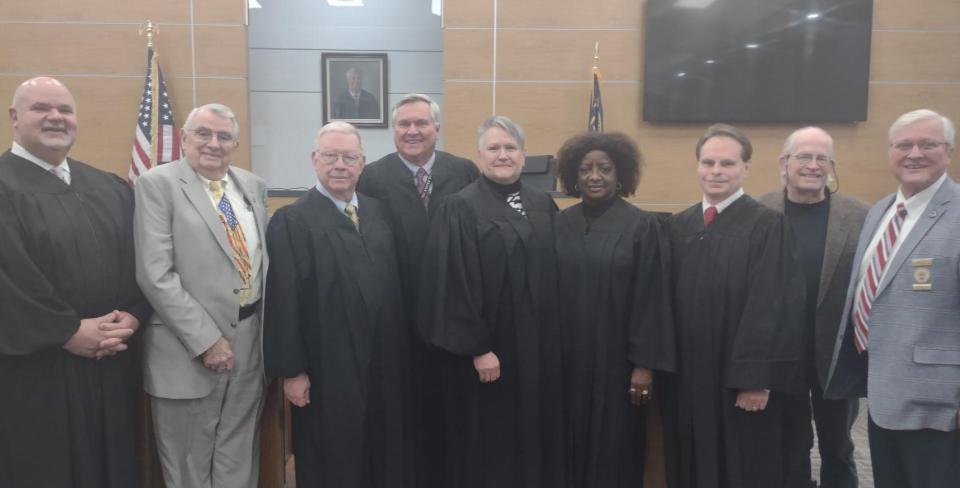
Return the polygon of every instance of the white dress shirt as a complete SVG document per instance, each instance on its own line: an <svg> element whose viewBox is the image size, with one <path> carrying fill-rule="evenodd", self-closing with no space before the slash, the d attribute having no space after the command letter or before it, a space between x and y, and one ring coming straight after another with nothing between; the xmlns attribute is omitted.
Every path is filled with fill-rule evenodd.
<svg viewBox="0 0 960 488"><path fill-rule="evenodd" d="M70 186L72 178L68 162L66 158L58 165L53 165L33 155L16 142L12 142L11 153L27 160L39 166L45 170L53 174Z"/></svg>

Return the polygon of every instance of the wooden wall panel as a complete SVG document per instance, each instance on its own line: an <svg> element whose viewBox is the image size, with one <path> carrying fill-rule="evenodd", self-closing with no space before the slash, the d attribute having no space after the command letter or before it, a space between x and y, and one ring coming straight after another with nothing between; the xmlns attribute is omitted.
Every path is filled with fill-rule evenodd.
<svg viewBox="0 0 960 488"><path fill-rule="evenodd" d="M496 111L515 119L527 131L529 154L553 153L566 138L584 129L587 117L594 41L600 41L600 66L604 75L603 92L606 130L627 132L637 140L646 159L646 173L634 202L659 209L681 209L700 198L695 174L693 147L707 124L654 124L641 121L643 44L642 19L645 1L609 0L588 3L541 0L496 0L497 28L488 22L487 12L468 0L446 0L447 11L459 13L446 19L444 62L456 68L445 72L445 115L456 107L457 128L474 127L491 112L492 99L477 100L476 92L495 93ZM919 0L912 2L876 0L867 122L825 125L836 140L841 191L871 202L896 188L886 163L886 131L890 123L903 112L922 107L932 108L960 123L960 52L954 47L960 44L960 4L954 0ZM753 166L745 187L750 194L766 192L780 187L778 158L783 139L799 124L741 124L755 146ZM448 149L474 155L475 135L472 131L446 130L444 142ZM479 59L483 67L495 56L497 61L496 79L478 83L480 67L469 68L469 58ZM468 35L471 40L483 38L484 42L471 42L456 29L467 26L487 26ZM953 165L951 175L960 177L959 165Z"/></svg>
<svg viewBox="0 0 960 488"><path fill-rule="evenodd" d="M636 0L609 0L579 3L571 2L558 2L554 0L500 0L498 3L499 23L501 27L533 28L548 27L567 27L586 28L590 27L615 28L635 28L637 24L636 20L639 13L639 8L643 3Z"/></svg>
<svg viewBox="0 0 960 488"><path fill-rule="evenodd" d="M139 1L117 2L110 2L103 0L32 0L28 1L4 0L0 9L0 21L68 21L72 23L135 22L140 23L149 19L155 22L163 23L188 22L190 11L190 0L167 0L160 2Z"/></svg>
<svg viewBox="0 0 960 488"><path fill-rule="evenodd" d="M449 1L445 0L443 4L443 14L445 26L464 27L490 27L493 25L495 0Z"/></svg>
<svg viewBox="0 0 960 488"><path fill-rule="evenodd" d="M947 81L960 82L960 29L951 31L876 31L872 37L872 49L870 79L876 81L897 81L928 82Z"/></svg>
<svg viewBox="0 0 960 488"><path fill-rule="evenodd" d="M595 41L599 41L604 80L640 80L641 70L639 63L642 38L638 30L506 30L498 32L497 73L498 80L574 80L579 81L591 79ZM603 60L617 60L617 62L603 62Z"/></svg>
<svg viewBox="0 0 960 488"><path fill-rule="evenodd" d="M956 30L960 25L960 10L956 0L926 0L912 1L890 0L874 0L874 29L881 29L950 30Z"/></svg>
<svg viewBox="0 0 960 488"><path fill-rule="evenodd" d="M0 12L0 91L0 99L9 100L14 87L27 78L42 75L55 75L68 86L77 100L81 134L71 156L125 177L129 162L134 128L146 65L146 38L138 35L138 25L149 19L161 25L155 43L178 124L182 123L195 104L214 101L226 103L237 111L241 124L241 144L236 158L240 166L249 167L246 35L243 0L220 0L116 3L98 0L16 2L4 0ZM9 147L12 137L8 116L0 117L0 149Z"/></svg>
<svg viewBox="0 0 960 488"><path fill-rule="evenodd" d="M493 34L491 30L479 29L445 29L443 33L444 39L444 49L463 54L458 56L445 56L443 66L444 79L469 80L492 80L493 72L493 60L492 56Z"/></svg>

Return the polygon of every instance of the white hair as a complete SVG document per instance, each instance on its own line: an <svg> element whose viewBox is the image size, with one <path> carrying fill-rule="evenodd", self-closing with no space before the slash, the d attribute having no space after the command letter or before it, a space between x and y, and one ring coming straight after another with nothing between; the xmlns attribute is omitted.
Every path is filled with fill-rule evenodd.
<svg viewBox="0 0 960 488"><path fill-rule="evenodd" d="M418 93L412 93L403 96L393 107L391 115L391 119L395 121L399 107L410 103L423 102L428 104L430 108L431 119L435 125L439 125L440 117L440 106L427 95Z"/></svg>
<svg viewBox="0 0 960 488"><path fill-rule="evenodd" d="M953 124L950 119L932 110L926 109L918 109L904 114L897 118L890 127L888 133L888 142L892 144L894 135L899 130L914 123L924 120L940 120L942 127L944 140L951 148L955 147L954 143L955 139L955 129Z"/></svg>
<svg viewBox="0 0 960 488"><path fill-rule="evenodd" d="M183 126L185 130L192 130L194 119L200 112L207 111L219 117L230 120L232 127L231 133L235 138L239 138L239 124L233 110L227 106L219 103L210 103L194 108L189 114Z"/></svg>
<svg viewBox="0 0 960 488"><path fill-rule="evenodd" d="M342 121L334 121L325 125L319 129L315 137L314 144L314 149L318 149L320 144L320 139L325 135L329 133L338 133L351 134L356 136L361 152L363 149L361 136L356 127L349 123Z"/></svg>

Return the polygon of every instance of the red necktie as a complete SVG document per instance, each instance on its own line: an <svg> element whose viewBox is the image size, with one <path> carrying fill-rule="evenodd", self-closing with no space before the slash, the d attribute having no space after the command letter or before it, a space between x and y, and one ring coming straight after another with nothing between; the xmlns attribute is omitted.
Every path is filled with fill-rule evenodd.
<svg viewBox="0 0 960 488"><path fill-rule="evenodd" d="M704 213L703 217L704 219L704 227L708 227L712 222L718 214L718 209L714 206L709 206Z"/></svg>
<svg viewBox="0 0 960 488"><path fill-rule="evenodd" d="M904 204L900 203L883 234L877 243L874 255L870 262L856 291L853 313L854 327L854 341L859 354L867 349L869 333L868 319L871 309L872 303L876 296L877 289L898 238L898 235L907 214Z"/></svg>

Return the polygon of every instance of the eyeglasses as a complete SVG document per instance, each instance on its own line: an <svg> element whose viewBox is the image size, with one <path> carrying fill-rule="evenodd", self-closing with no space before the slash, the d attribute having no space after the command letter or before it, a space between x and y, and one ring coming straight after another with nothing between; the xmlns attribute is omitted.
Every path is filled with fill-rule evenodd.
<svg viewBox="0 0 960 488"><path fill-rule="evenodd" d="M903 153L908 153L912 151L915 146L923 152L930 152L935 150L942 146L947 146L946 142L933 141L929 140L922 140L917 142L906 141L899 142L895 144L891 144L891 147L897 151Z"/></svg>
<svg viewBox="0 0 960 488"><path fill-rule="evenodd" d="M320 161L327 165L331 165L336 163L339 158L347 166L355 166L361 163L364 158L362 154L354 153L341 153L330 151L318 153Z"/></svg>
<svg viewBox="0 0 960 488"><path fill-rule="evenodd" d="M232 134L228 132L217 132L215 133L209 129L203 128L199 128L190 131L194 136L198 140L205 143L211 141L215 134L218 143L225 145L232 143L236 141L236 137Z"/></svg>
<svg viewBox="0 0 960 488"><path fill-rule="evenodd" d="M788 158L792 157L798 162L805 165L815 160L817 164L822 167L826 166L833 161L829 157L822 155L816 155L808 153L800 153L792 155L788 154L785 156Z"/></svg>

